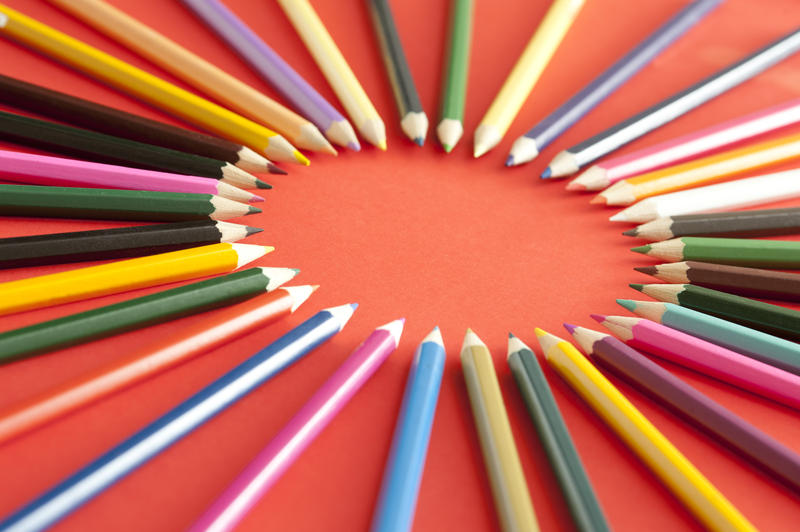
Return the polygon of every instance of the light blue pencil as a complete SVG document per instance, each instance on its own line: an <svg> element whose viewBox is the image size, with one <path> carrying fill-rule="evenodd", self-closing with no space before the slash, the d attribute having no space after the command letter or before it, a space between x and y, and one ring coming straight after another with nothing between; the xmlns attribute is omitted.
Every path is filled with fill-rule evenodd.
<svg viewBox="0 0 800 532"><path fill-rule="evenodd" d="M385 470L380 494L373 518L371 530L375 532L404 532L411 529L432 426L445 362L445 352L440 331L436 326L417 348L407 382L389 456Z"/></svg>

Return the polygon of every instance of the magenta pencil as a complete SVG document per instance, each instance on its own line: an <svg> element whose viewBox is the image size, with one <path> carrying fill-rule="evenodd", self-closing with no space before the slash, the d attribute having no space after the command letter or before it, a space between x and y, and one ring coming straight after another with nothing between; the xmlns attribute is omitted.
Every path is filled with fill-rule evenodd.
<svg viewBox="0 0 800 532"><path fill-rule="evenodd" d="M786 102L697 131L620 156L606 159L590 167L567 186L568 190L601 190L623 179L682 162L723 147L800 122L800 97Z"/></svg>
<svg viewBox="0 0 800 532"><path fill-rule="evenodd" d="M221 196L232 200L248 202L263 201L261 197L218 180L204 177L184 175L63 158L4 150L0 150L0 180L37 185L68 186L88 188L107 188L169 192L209 194Z"/></svg>
<svg viewBox="0 0 800 532"><path fill-rule="evenodd" d="M794 408L800 409L800 376L790 373L693 336L646 319L633 317L592 315L592 317L629 345L666 359L722 381Z"/></svg>
<svg viewBox="0 0 800 532"><path fill-rule="evenodd" d="M396 349L403 329L404 319L399 319L377 328L347 359L271 441L223 492L191 527L189 532L228 531L235 527L248 512L328 424L389 355Z"/></svg>

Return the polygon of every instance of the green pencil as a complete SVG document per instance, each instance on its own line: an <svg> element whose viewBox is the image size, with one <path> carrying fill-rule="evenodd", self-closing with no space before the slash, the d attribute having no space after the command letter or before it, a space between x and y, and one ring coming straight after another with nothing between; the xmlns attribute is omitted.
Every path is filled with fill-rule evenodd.
<svg viewBox="0 0 800 532"><path fill-rule="evenodd" d="M284 268L268 268L256 267L132 299L21 328L0 333L0 364L20 358L78 344L212 309L233 304L262 293L272 291L295 276L299 270Z"/></svg>
<svg viewBox="0 0 800 532"><path fill-rule="evenodd" d="M632 312L640 316L722 346L784 370L800 375L800 344L690 309L670 303L618 299L617 303Z"/></svg>
<svg viewBox="0 0 800 532"><path fill-rule="evenodd" d="M224 198L208 194L179 193L132 190L15 185L0 185L0 216L18 216L160 221L183 221L208 219L223 220L248 214L261 213L260 209Z"/></svg>
<svg viewBox="0 0 800 532"><path fill-rule="evenodd" d="M792 241L747 239L698 237L682 237L632 248L633 251L673 262L688 260L700 261L720 264L779 269L800 268L800 242Z"/></svg>
<svg viewBox="0 0 800 532"><path fill-rule="evenodd" d="M609 527L576 449L541 368L530 348L513 335L509 333L508 350L508 362L559 484L576 528L581 532L593 532L608 531Z"/></svg>
<svg viewBox="0 0 800 532"><path fill-rule="evenodd" d="M630 284L631 287L657 300L674 304L718 317L771 334L794 341L800 340L800 312L787 308L762 302L747 298L689 284Z"/></svg>
<svg viewBox="0 0 800 532"><path fill-rule="evenodd" d="M437 136L446 153L449 153L460 139L463 134L463 119L468 72L473 11L473 0L453 0L451 6L451 13L447 59L445 63L443 76L444 82L442 87L440 121L437 127Z"/></svg>

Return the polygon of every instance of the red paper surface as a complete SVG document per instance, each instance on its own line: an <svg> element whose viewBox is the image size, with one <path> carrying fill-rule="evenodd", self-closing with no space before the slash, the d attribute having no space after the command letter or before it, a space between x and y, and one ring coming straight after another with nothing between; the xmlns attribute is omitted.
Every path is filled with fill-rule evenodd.
<svg viewBox="0 0 800 532"><path fill-rule="evenodd" d="M480 161L471 158L472 132L549 5L544 1L477 2L464 140L446 156L434 141L448 2L394 1L392 5L416 82L433 127L424 148L415 147L403 135L363 1L317 0L314 4L388 126L389 149L313 156L311 167L287 166L289 176L266 176L276 189L268 192L263 214L239 220L266 230L248 241L277 247L257 265L300 267L298 282L323 286L292 318L242 339L0 447L0 514L7 514L157 417L320 308L355 301L361 307L339 336L63 520L55 530L173 531L186 528L373 328L404 315L407 327L399 349L241 524L241 530L363 530L369 526L413 349L435 324L443 329L448 359L415 521L416 530L497 530L498 526L457 356L465 329L471 326L491 348L532 496L543 530L570 530L569 515L505 361L507 332L512 331L537 350L534 325L563 336L562 320L596 328L589 312L624 314L614 298L642 299L626 283L650 281L631 268L655 261L627 251L639 242L619 235L626 227L605 221L613 211L586 204L591 197L564 192L562 182L540 182L537 176L557 152L688 86L800 25L800 5L794 0L729 0L530 164L510 170L501 166L513 141L682 7L686 1L589 0L503 142ZM700 529L696 521L554 373L544 368L612 527L620 531ZM756 526L764 530L792 530L800 519L796 494L612 376L618 386ZM125 354L166 331L200 318L189 318L0 367L0 406L7 406ZM625 148L634 149L800 96L800 57L793 57L727 94ZM114 0L117 5L268 94L275 94L176 1ZM0 40L2 72L165 121L170 117L8 41ZM798 412L664 362L671 371L800 452ZM229 5L332 102L339 103L275 2L229 1ZM42 0L8 0L9 5L165 78L175 80ZM122 222L1 218L0 235L11 236L128 225ZM155 288L4 317L0 327L5 330L155 291ZM75 268L70 265L0 271L2 281Z"/></svg>

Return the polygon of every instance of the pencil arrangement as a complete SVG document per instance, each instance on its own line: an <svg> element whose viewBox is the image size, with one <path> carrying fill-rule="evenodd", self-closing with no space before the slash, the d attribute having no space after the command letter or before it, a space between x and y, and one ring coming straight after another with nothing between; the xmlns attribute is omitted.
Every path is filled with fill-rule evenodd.
<svg viewBox="0 0 800 532"><path fill-rule="evenodd" d="M0 102L16 112L0 111L0 140L53 155L0 150L0 179L18 184L0 184L0 215L150 221L152 225L0 239L0 269L112 259L107 263L0 284L0 315L189 280L189 284L0 333L0 364L214 309L207 316L117 360L0 411L0 443L19 437L53 420L295 312L317 286L282 286L300 272L295 268L249 267L274 248L237 243L262 229L224 221L262 211L250 204L265 200L247 189L273 188L255 174L287 173L271 161L310 164L302 150L336 155L336 146L360 151L359 135L371 145L387 150L386 126L309 0L277 0L345 110L342 114L220 0L182 0L183 4L271 85L290 108L263 94L103 0L48 0L208 97L203 98L0 4L0 34L208 132L198 134L0 74ZM605 156L735 87L800 50L799 28L672 96L559 153L540 176L551 181L585 170L567 185L567 190L600 192L591 203L627 207L610 220L640 223L623 234L650 241L632 250L667 263L635 268L665 283L630 285L656 301L617 300L637 317L592 315L612 335L565 323L577 346L541 329L534 330L545 360L701 524L711 530L756 530L707 477L619 391L598 367L627 381L793 489L800 490L800 455L652 361L649 354L793 409L800 408L800 312L759 299L800 302L800 272L800 245L797 241L758 238L800 233L800 208L734 210L800 196L800 169L734 180L732 176L800 158L800 133L762 140L757 137L800 123L800 100L790 101L620 156ZM2 521L0 531L47 529L340 332L357 308L354 303L321 310ZM230 530L238 524L399 345L404 318L376 327L191 526L190 530ZM411 529L446 359L443 337L437 326L421 342L414 353L372 521L374 532ZM489 348L468 328L460 354L464 381L500 524L505 531L539 529ZM507 361L577 529L585 532L611 529L536 355L521 339L509 333ZM722 0L694 0L515 142L504 164L524 165L708 15ZM554 0L474 132L473 155L479 158L499 144L588 0ZM398 112L398 127L414 143L423 146L429 126L388 0L365 0ZM437 135L444 152L450 153L463 135L474 1L452 0Z"/></svg>

